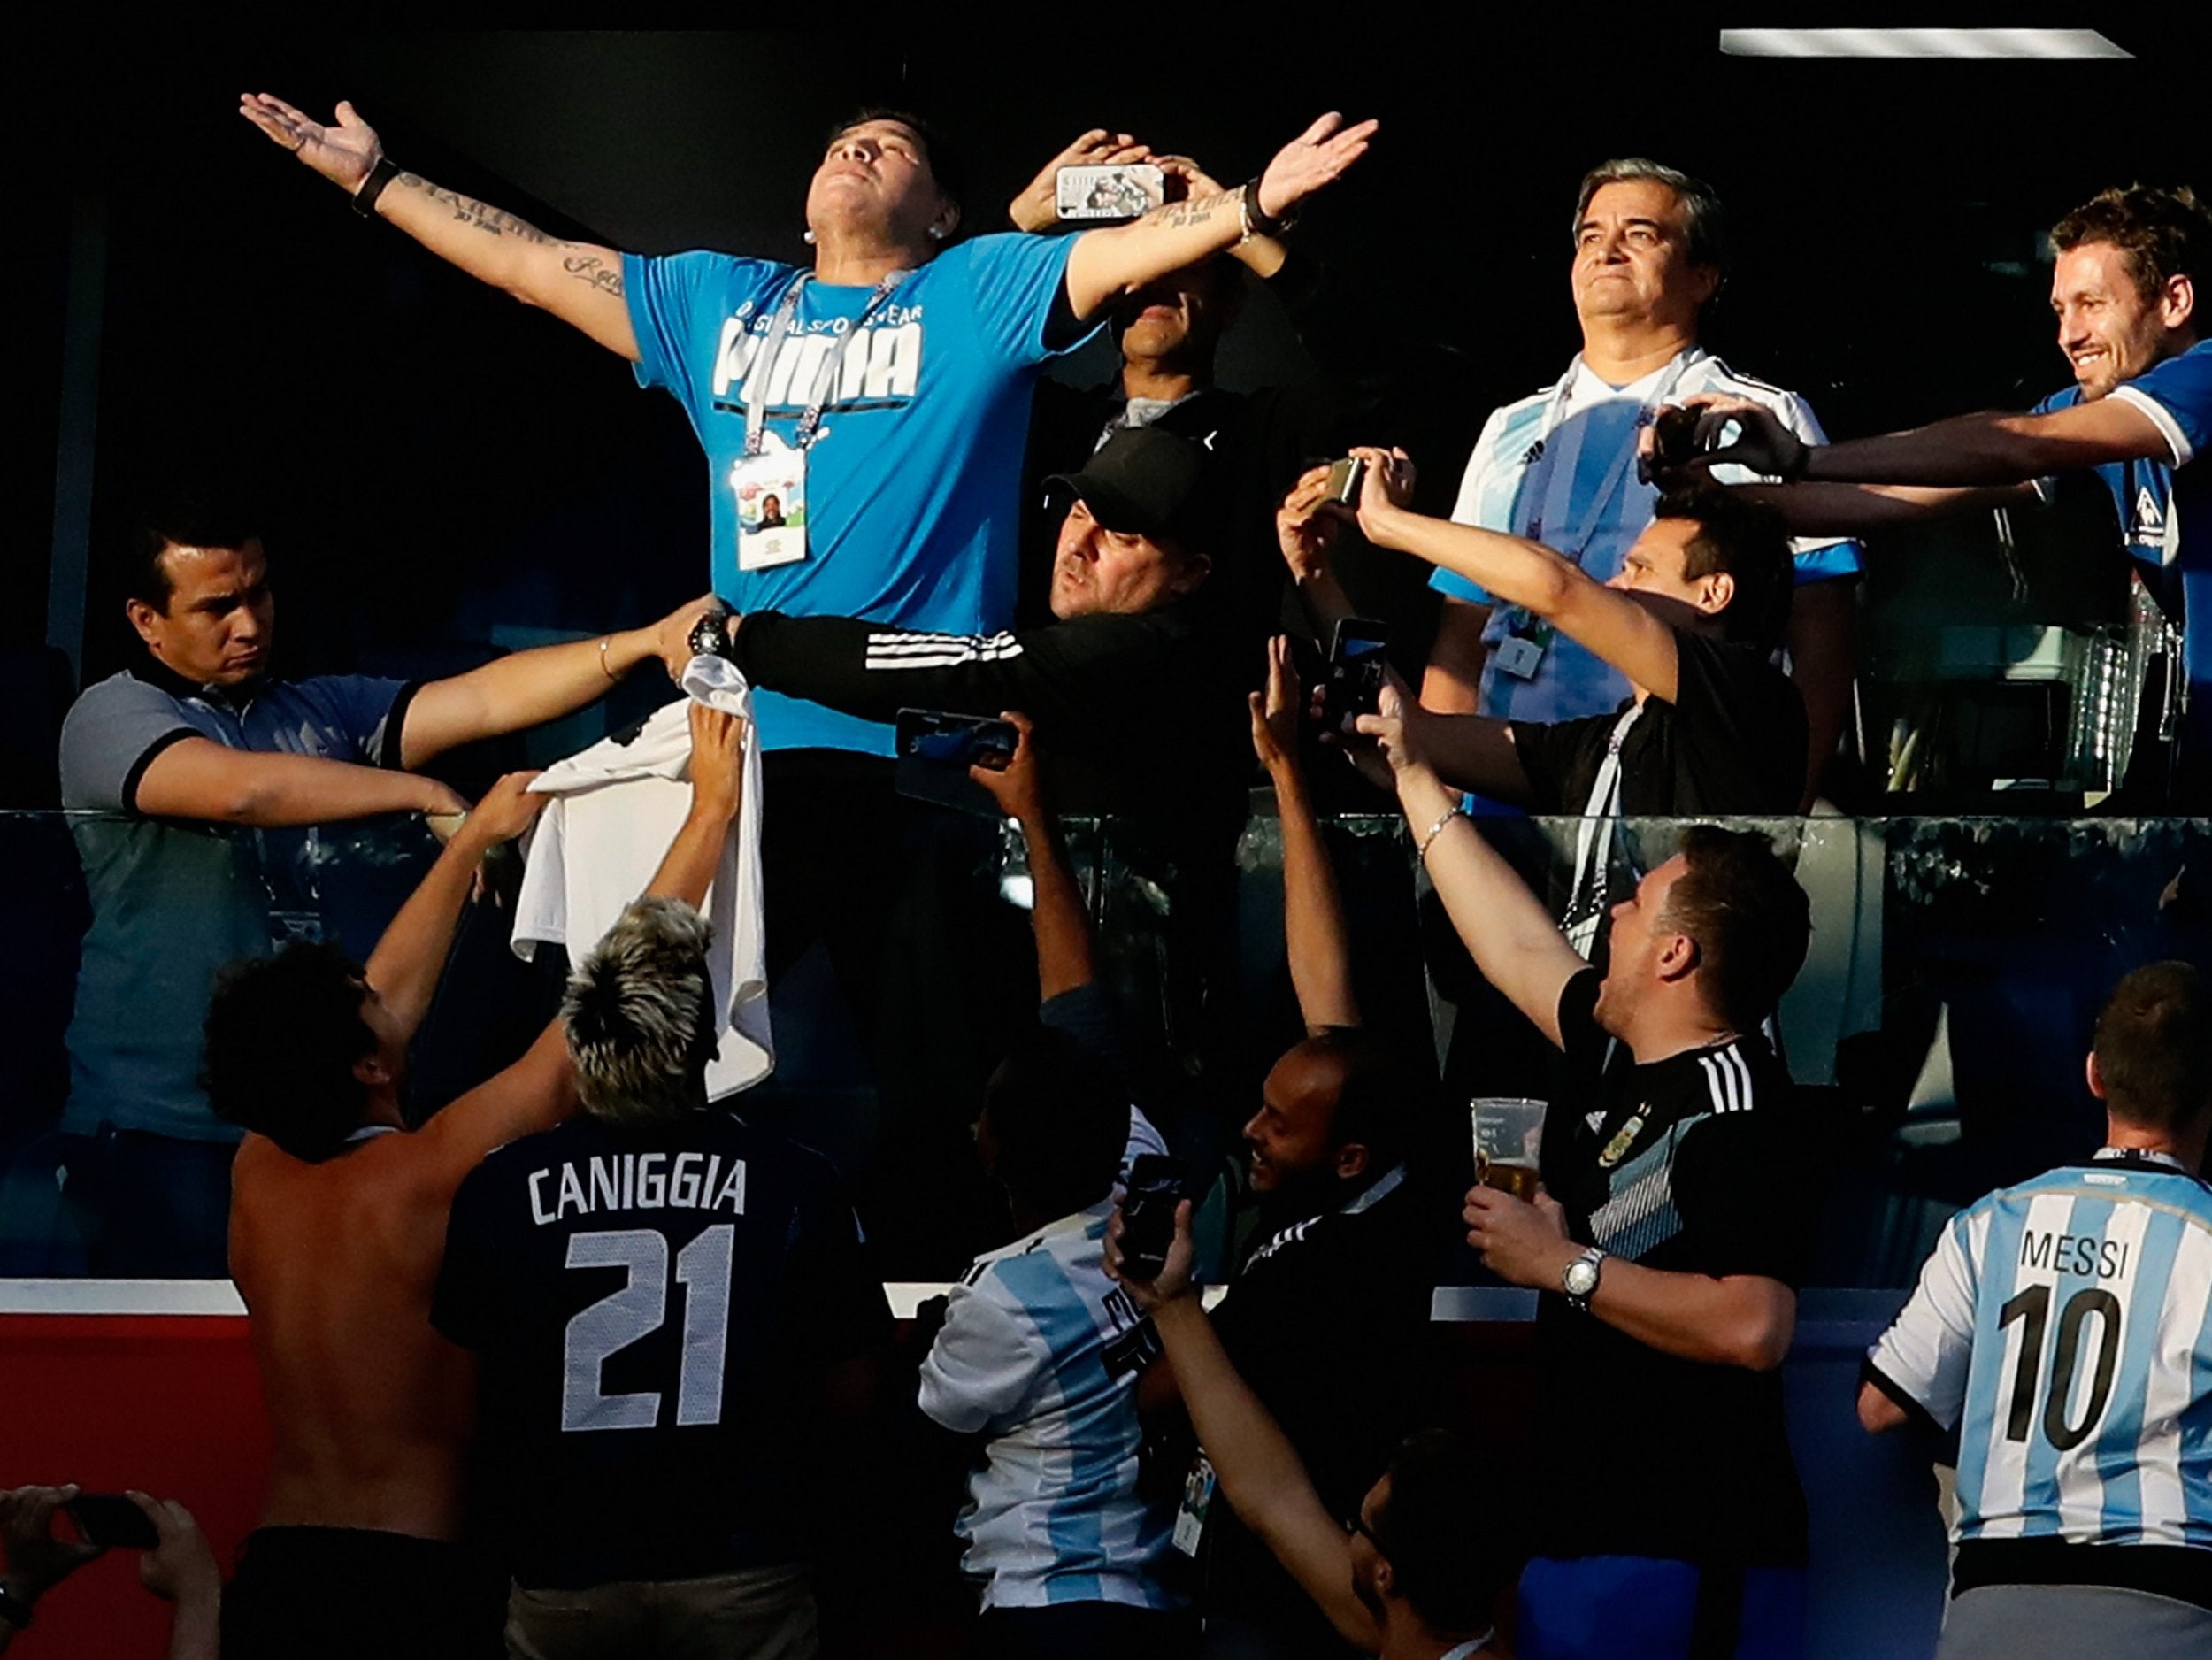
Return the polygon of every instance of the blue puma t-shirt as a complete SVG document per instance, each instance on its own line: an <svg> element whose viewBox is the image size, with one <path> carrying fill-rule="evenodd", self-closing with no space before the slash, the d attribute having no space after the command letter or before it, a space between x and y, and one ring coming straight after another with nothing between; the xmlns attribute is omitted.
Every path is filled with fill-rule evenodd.
<svg viewBox="0 0 2212 1660"><path fill-rule="evenodd" d="M1057 343L1047 338L1074 239L998 234L953 246L902 281L871 311L872 288L805 283L794 324L761 387L768 432L789 445L828 360L837 358L833 390L806 461L806 558L748 573L737 568L737 499L731 471L745 453L747 415L761 342L783 297L801 273L791 265L708 252L625 258L624 275L642 386L664 388L682 403L706 452L711 508L713 588L739 611L856 617L905 627L962 634L994 633L1011 623L1017 578L1018 497L1033 382L1044 362L1080 344L1088 330ZM892 728L764 690L755 699L766 749L821 747L890 755Z"/></svg>

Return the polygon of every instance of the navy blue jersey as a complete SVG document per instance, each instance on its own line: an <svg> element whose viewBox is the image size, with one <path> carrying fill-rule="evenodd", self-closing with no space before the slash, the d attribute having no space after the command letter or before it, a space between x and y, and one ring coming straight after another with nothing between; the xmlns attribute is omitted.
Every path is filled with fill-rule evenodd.
<svg viewBox="0 0 2212 1660"><path fill-rule="evenodd" d="M441 1332L481 1356L480 1417L487 1489L510 1568L524 1586L571 1587L621 1580L687 1578L803 1557L804 1481L826 1367L883 1342L891 1320L880 1284L868 1268L855 1218L826 1161L784 1139L754 1131L729 1112L709 1109L657 1130L618 1129L585 1118L500 1149L466 1179L455 1201L432 1318Z"/></svg>

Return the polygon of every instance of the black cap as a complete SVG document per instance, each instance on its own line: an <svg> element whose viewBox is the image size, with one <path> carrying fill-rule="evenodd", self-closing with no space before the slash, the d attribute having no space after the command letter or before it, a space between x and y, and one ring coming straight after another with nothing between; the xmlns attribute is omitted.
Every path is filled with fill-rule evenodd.
<svg viewBox="0 0 2212 1660"><path fill-rule="evenodd" d="M1049 488L1069 491L1082 501L1100 524L1112 531L1185 542L1188 551L1204 551L1213 512L1208 487L1209 457L1199 445L1156 427L1125 427L1110 436L1079 471L1047 479Z"/></svg>

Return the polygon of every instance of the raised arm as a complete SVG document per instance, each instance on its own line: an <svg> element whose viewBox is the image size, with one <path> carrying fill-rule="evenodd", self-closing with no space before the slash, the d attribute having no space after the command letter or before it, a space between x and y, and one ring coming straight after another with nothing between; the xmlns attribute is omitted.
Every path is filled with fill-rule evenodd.
<svg viewBox="0 0 2212 1660"><path fill-rule="evenodd" d="M1350 952L1340 899L1298 749L1302 702L1286 637L1270 641L1267 693L1248 695L1255 749L1273 783L1281 835L1286 944L1294 988L1309 1035L1362 1024L1352 983Z"/></svg>
<svg viewBox="0 0 2212 1660"><path fill-rule="evenodd" d="M2108 397L2040 413L1981 412L1947 419L1914 430L1822 445L1806 443L1760 405L1717 395L1705 395L1685 401L1703 410L1697 442L1710 442L1730 421L1740 425L1738 441L1699 456L1692 467L1705 470L1731 462L1789 481L1924 487L1995 487L2021 485L2054 473L2136 459L2170 460L2170 445L2150 414L2129 398Z"/></svg>
<svg viewBox="0 0 2212 1660"><path fill-rule="evenodd" d="M1341 1522L1328 1514L1293 1445L1236 1370L1205 1314L1190 1279L1194 1249L1190 1228L1191 1204L1187 1200L1178 1207L1175 1239L1160 1277L1148 1284L1124 1278L1119 1244L1122 1223L1118 1210L1110 1224L1106 1246L1107 1270L1150 1315L1195 1433L1238 1518L1260 1537L1348 1641L1364 1652L1376 1652L1382 1643L1379 1622L1354 1590L1349 1546Z"/></svg>
<svg viewBox="0 0 2212 1660"><path fill-rule="evenodd" d="M575 1109L573 1074L562 1020L556 1017L521 1059L433 1117L423 1129L440 1180L449 1193L486 1154L511 1141L557 1123ZM691 707L693 804L645 892L702 904L741 802L743 721L696 703Z"/></svg>
<svg viewBox="0 0 2212 1660"><path fill-rule="evenodd" d="M237 750L204 737L184 737L168 744L146 766L127 806L144 816L261 827L293 826L355 819L391 812L452 813L465 810L466 802L444 783L411 772L312 756Z"/></svg>
<svg viewBox="0 0 2212 1660"><path fill-rule="evenodd" d="M691 765L692 803L687 817L644 892L645 895L678 898L696 908L703 907L718 865L723 846L741 809L746 723L741 719L694 700L688 712L692 745Z"/></svg>
<svg viewBox="0 0 2212 1660"><path fill-rule="evenodd" d="M634 362L641 357L624 296L621 255L612 248L554 238L513 215L434 185L413 173L395 170L373 201L373 211L458 268L525 303L550 311L605 347ZM334 125L319 124L297 109L265 93L242 95L240 113L265 134L320 175L357 197L385 158L377 134L345 101L337 104Z"/></svg>
<svg viewBox="0 0 2212 1660"><path fill-rule="evenodd" d="M1299 478L1275 512L1279 549L1294 579L1294 588L1319 639L1329 640L1337 624L1355 615L1354 607L1334 573L1333 554L1343 526L1340 519L1322 511L1327 494L1328 466L1311 467Z"/></svg>
<svg viewBox="0 0 2212 1660"><path fill-rule="evenodd" d="M1588 964L1570 947L1541 902L1459 811L1459 793L1448 788L1409 739L1400 688L1389 685L1382 693L1380 714L1359 718L1358 731L1377 740L1432 886L1483 975L1555 1044L1559 1043L1558 1004L1567 980Z"/></svg>
<svg viewBox="0 0 2212 1660"><path fill-rule="evenodd" d="M1363 154L1379 124L1371 119L1347 128L1339 114L1325 114L1276 156L1252 185L1167 204L1130 224L1085 233L1071 250L1066 277L1067 294L1075 317L1086 319L1118 295L1127 293L1164 274L1233 248L1247 235L1289 216L1301 202L1343 173Z"/></svg>
<svg viewBox="0 0 2212 1660"><path fill-rule="evenodd" d="M402 739L402 764L415 767L461 744L559 718L596 700L640 665L659 659L675 678L689 657L688 633L701 614L718 603L704 594L650 626L513 653L465 673L422 685L409 703Z"/></svg>
<svg viewBox="0 0 2212 1660"><path fill-rule="evenodd" d="M403 1040L411 1040L426 1014L444 968L463 905L471 894L480 862L492 847L521 834L534 819L545 799L527 792L534 772L517 772L502 777L463 820L431 868L388 926L365 965L365 977L399 1026Z"/></svg>
<svg viewBox="0 0 2212 1660"><path fill-rule="evenodd" d="M1630 596L1594 580L1571 561L1540 543L1411 511L1412 467L1402 453L1356 448L1353 453L1370 462L1356 519L1366 538L1377 547L1403 551L1474 581L1501 602L1521 605L1607 661L1636 684L1671 703L1676 695L1679 671L1673 631Z"/></svg>
<svg viewBox="0 0 2212 1660"><path fill-rule="evenodd" d="M1046 802L1032 723L1025 714L1008 710L1002 717L1015 726L1020 736L1013 760L1004 770L972 766L969 775L1022 830L1032 884L1031 916L1038 960L1041 1003L1095 981L1094 945L1085 901L1056 819Z"/></svg>

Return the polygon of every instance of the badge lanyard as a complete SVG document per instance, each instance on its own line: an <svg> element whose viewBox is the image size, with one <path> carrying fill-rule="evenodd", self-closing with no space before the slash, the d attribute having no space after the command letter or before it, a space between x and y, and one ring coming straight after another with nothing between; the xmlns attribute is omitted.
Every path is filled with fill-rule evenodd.
<svg viewBox="0 0 2212 1660"><path fill-rule="evenodd" d="M1575 873L1567 911L1567 937L1572 949L1587 958L1604 911L1605 878L1617 824L1622 780L1621 752L1627 735L1645 707L1639 702L1623 711L1612 730L1578 831Z"/></svg>
<svg viewBox="0 0 2212 1660"><path fill-rule="evenodd" d="M1589 422L1574 423L1559 432L1581 376L1582 359L1578 354L1551 399L1540 440L1544 449L1539 463L1544 467L1540 505L1534 517L1527 519L1522 534L1562 553L1579 567L1607 505L1622 485L1636 457L1634 442L1623 447L1597 489L1586 502L1581 521L1564 537L1555 534L1571 523L1575 477ZM1664 405L1688 369L1706 354L1692 346L1676 357L1650 394L1641 400L1638 425L1640 430L1654 409ZM1543 533L1548 525L1555 534L1548 542ZM1556 433L1563 442L1555 448L1551 441Z"/></svg>
<svg viewBox="0 0 2212 1660"><path fill-rule="evenodd" d="M764 453L766 418L765 402L778 357L796 320L803 288L811 279L811 273L797 273L774 312L754 357L754 370L746 379L746 457L752 457ZM841 345L826 354L799 422L793 447L803 452L811 446L842 367L842 342L864 327L896 286L910 273L902 269L888 272L872 290L863 311L841 339Z"/></svg>

